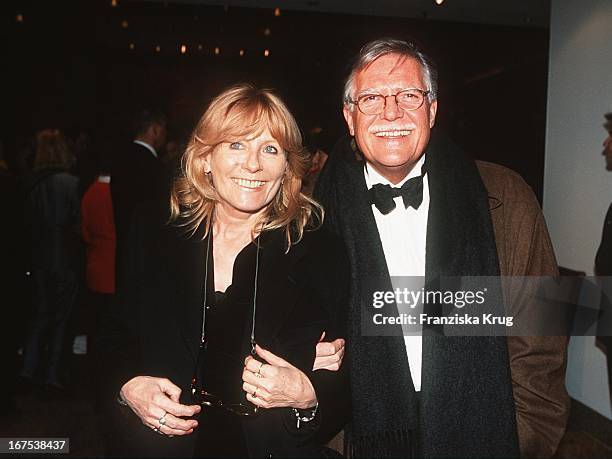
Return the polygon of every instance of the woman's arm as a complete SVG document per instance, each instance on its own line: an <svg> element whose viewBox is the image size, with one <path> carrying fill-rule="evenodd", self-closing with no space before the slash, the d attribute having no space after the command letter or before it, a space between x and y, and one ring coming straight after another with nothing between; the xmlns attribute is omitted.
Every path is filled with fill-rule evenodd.
<svg viewBox="0 0 612 459"><path fill-rule="evenodd" d="M245 361L245 370L243 374L244 388L248 400L261 407L273 407L286 406L299 409L318 407L315 412L316 416L317 433L322 442L336 434L347 421L350 407L350 394L348 380L348 373L341 364L344 354L344 340L338 337L345 336L346 312L348 301L349 277L348 260L342 248L335 244L326 244L326 255L316 258L314 282L309 288L320 292L318 299L325 308L327 317L326 332L320 336L318 344L314 343L307 345L315 347L320 355L315 361L312 370L299 369L290 363L292 352L283 353L283 359L266 350L258 350L259 360L249 357ZM327 336L335 341L328 343L320 342ZM306 412L300 417L307 418Z"/></svg>
<svg viewBox="0 0 612 459"><path fill-rule="evenodd" d="M151 229L156 225L155 219L144 211L136 213L131 223L128 235L121 243L122 250L117 253L118 267L117 293L105 318L98 345L102 359L101 365L103 369L101 373L105 378L105 398L110 402L125 405L147 426L166 435L184 435L192 433L198 422L194 420L183 420L178 417L191 416L200 411L200 405L185 406L178 402L182 390L169 380L164 378L146 376L146 371L142 366L141 349L140 345L142 329L146 327L146 317L150 312L143 310L146 306L141 294L151 287L150 283L154 281L151 258L160 249L154 247Z"/></svg>

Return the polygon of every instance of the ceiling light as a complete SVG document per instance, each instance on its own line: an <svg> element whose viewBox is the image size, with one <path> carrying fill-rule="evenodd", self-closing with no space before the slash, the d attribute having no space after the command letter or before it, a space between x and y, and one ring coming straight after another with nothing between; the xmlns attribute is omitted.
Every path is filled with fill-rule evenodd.
<svg viewBox="0 0 612 459"><path fill-rule="evenodd" d="M181 54L185 54L187 51L187 46L185 45L181 45L180 50Z"/></svg>
<svg viewBox="0 0 612 459"><path fill-rule="evenodd" d="M16 21L19 23L23 23L24 19L24 18L22 14L17 14L16 17Z"/></svg>
<svg viewBox="0 0 612 459"><path fill-rule="evenodd" d="M240 49L239 54L240 56L244 56L244 52L245 53L243 49Z"/></svg>
<svg viewBox="0 0 612 459"><path fill-rule="evenodd" d="M264 52L264 56L267 57L269 56L270 52L268 49L265 49Z"/></svg>
<svg viewBox="0 0 612 459"><path fill-rule="evenodd" d="M134 43L130 43L129 45L129 49L132 50L136 49L135 48L135 47Z"/></svg>
<svg viewBox="0 0 612 459"><path fill-rule="evenodd" d="M437 5L441 5L444 1L445 0L434 0Z"/></svg>
<svg viewBox="0 0 612 459"><path fill-rule="evenodd" d="M128 21L127 20L123 20L121 23L121 27L125 29L127 29L129 25Z"/></svg>
<svg viewBox="0 0 612 459"><path fill-rule="evenodd" d="M155 51L159 53L161 50L161 48L158 44L155 48Z"/></svg>
<svg viewBox="0 0 612 459"><path fill-rule="evenodd" d="M215 55L219 55L220 53L220 49L219 47L215 47L214 51Z"/></svg>
<svg viewBox="0 0 612 459"><path fill-rule="evenodd" d="M116 7L117 5L117 0L111 0L111 7Z"/></svg>
<svg viewBox="0 0 612 459"><path fill-rule="evenodd" d="M275 8L274 12L274 16L277 17L279 17L281 15L281 11L280 8Z"/></svg>

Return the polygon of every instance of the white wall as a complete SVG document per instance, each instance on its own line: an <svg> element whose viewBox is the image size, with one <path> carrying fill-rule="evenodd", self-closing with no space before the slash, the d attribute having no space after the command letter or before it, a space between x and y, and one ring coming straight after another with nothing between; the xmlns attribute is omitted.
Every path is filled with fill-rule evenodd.
<svg viewBox="0 0 612 459"><path fill-rule="evenodd" d="M559 264L592 275L594 259L601 237L602 226L605 213L612 200L612 172L607 172L601 152L606 132L603 128L604 113L612 111L612 0L551 0L550 54L544 189L544 211ZM568 366L567 385L571 395L612 420L604 354L594 346L594 337L572 338Z"/></svg>

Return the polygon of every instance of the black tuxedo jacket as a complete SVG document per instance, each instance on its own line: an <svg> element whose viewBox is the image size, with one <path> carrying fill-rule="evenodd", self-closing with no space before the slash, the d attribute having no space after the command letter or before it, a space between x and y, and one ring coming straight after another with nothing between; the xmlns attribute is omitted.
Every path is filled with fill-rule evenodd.
<svg viewBox="0 0 612 459"><path fill-rule="evenodd" d="M342 244L332 235L321 230L305 233L302 241L285 253L284 235L279 231L264 234L261 239L256 322L256 342L295 365L309 376L315 388L319 402L320 417L310 429L295 429L295 417L290 409L262 410L255 420L243 423L250 456L304 456L314 451L310 446L323 442L340 429L346 419L350 397L345 369L338 372L320 371L312 372L316 344L322 332L326 331L329 338L344 336L345 310L348 300L349 268ZM145 375L167 378L182 389L181 403L191 404L190 384L195 371L201 330L206 250L208 241L201 227L192 237L185 233L184 228L165 224L167 217L164 213L148 209L138 213L130 228L129 246L122 271L126 280L120 285L111 323L106 328L100 345L105 348L111 381L109 396L116 395L123 384L134 376ZM196 435L170 438L160 436L143 426L132 412L116 421L122 434L114 437L126 447L114 449L117 454L140 455L174 455L191 456Z"/></svg>
<svg viewBox="0 0 612 459"><path fill-rule="evenodd" d="M115 155L112 168L111 189L116 234L117 268L120 269L122 264L121 259L125 250L125 241L132 216L137 206L149 201L155 202L165 198L168 194L169 188L167 175L159 158L155 158L151 151L139 144L131 142Z"/></svg>

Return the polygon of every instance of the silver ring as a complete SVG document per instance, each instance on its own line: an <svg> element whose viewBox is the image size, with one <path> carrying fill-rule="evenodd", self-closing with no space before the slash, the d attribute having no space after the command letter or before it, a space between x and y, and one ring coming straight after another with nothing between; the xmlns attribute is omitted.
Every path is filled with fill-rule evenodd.
<svg viewBox="0 0 612 459"><path fill-rule="evenodd" d="M166 424L165 414L166 415L165 413L164 415L162 415L158 421L160 425L160 427Z"/></svg>
<svg viewBox="0 0 612 459"><path fill-rule="evenodd" d="M153 431L157 433L159 430L159 428L155 427L154 426Z"/></svg>

